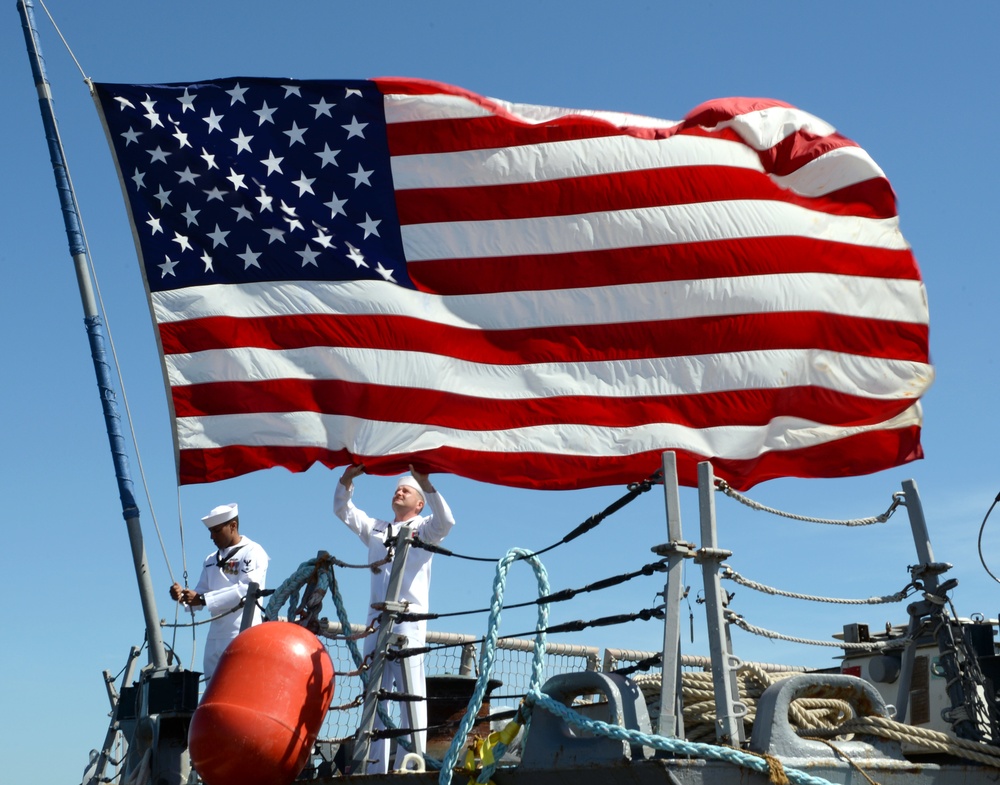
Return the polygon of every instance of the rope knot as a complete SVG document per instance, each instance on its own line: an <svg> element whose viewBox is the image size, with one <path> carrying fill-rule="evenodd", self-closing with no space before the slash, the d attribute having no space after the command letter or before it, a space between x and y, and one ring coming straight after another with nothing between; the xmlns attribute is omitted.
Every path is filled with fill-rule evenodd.
<svg viewBox="0 0 1000 785"><path fill-rule="evenodd" d="M790 785L790 781L780 760L773 756L765 753L762 756L768 766L768 772L769 782L775 785Z"/></svg>

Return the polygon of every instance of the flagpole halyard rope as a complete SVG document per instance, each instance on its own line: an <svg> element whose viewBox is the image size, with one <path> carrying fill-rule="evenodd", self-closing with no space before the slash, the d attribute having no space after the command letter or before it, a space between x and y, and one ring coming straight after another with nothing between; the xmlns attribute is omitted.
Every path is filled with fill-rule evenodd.
<svg viewBox="0 0 1000 785"><path fill-rule="evenodd" d="M51 13L43 0L38 0L39 4L42 8L59 37L63 43L67 51L83 77L85 81L89 79L83 68L54 19Z"/></svg>

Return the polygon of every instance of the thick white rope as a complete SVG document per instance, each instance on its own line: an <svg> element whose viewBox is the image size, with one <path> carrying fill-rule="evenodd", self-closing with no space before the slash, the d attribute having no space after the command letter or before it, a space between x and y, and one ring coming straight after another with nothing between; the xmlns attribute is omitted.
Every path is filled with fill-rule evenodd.
<svg viewBox="0 0 1000 785"><path fill-rule="evenodd" d="M908 597L907 588L891 595L876 596L863 599L844 599L796 593L778 589L746 578L727 565L723 565L723 571L720 577L732 580L740 585L753 590L772 595L819 602L850 605L864 605L885 604L899 602Z"/></svg>
<svg viewBox="0 0 1000 785"><path fill-rule="evenodd" d="M725 480L716 480L716 486L718 490L737 501L754 510L766 512L782 517L805 522L852 527L885 523L902 502L902 494L894 494L892 503L885 513L875 516L863 518L841 520L820 518L800 515L779 510L755 501L731 488Z"/></svg>

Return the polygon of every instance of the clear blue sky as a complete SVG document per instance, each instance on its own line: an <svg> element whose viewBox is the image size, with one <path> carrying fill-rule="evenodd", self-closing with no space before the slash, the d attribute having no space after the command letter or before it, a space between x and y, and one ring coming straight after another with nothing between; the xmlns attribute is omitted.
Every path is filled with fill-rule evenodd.
<svg viewBox="0 0 1000 785"><path fill-rule="evenodd" d="M897 189L903 232L914 247L929 294L935 384L925 398L924 461L868 477L825 481L780 480L756 487L751 496L783 510L828 517L868 516L884 510L903 479L914 478L921 490L937 558L954 564L958 612L997 615L996 586L978 563L978 525L1000 487L998 454L995 250L998 115L996 41L1000 7L990 2L946 7L936 3L651 2L363 3L233 1L152 3L51 1L50 8L88 76L105 82L160 82L243 75L343 78L398 75L437 79L512 101L623 111L677 119L706 99L735 95L778 97L825 119L869 151ZM0 62L5 73L0 264L5 276L0 314L7 355L1 393L8 424L2 452L4 581L0 752L6 782L75 783L108 725L102 670L119 671L130 646L142 640L142 619L79 303L14 0L0 24ZM244 531L265 544L272 557L269 582L276 585L320 548L358 562L363 549L331 515L332 489L340 470L292 475L281 469L177 493L164 390L132 239L107 145L81 76L39 7L35 7L56 108L124 378L153 507L147 503L135 454L130 454L160 615L174 618L166 587L188 567L192 584L210 543L198 519L217 503L239 501ZM718 498L721 545L735 552L729 563L747 577L796 591L848 598L891 593L904 585L915 556L904 514L877 528L848 531L772 519ZM624 488L544 493L505 489L440 475L434 479L460 520L447 545L460 553L499 556L509 547L543 548L624 493ZM588 535L544 559L554 588L578 586L652 561L649 547L666 539L662 492L657 488ZM770 599L728 584L736 593L733 608L755 624L797 636L827 639L849 621L905 623L904 606L854 609ZM431 605L441 611L488 605L493 568L437 558ZM552 610L557 621L625 612L652 605L663 582L657 577ZM735 654L744 658L829 665L834 651L771 643L734 631ZM653 622L574 635L568 643L658 649L663 631ZM387 513L391 480L361 477L357 500L372 513ZM367 590L364 575L340 574L352 615L361 618ZM508 599L530 598L535 583L526 568L513 571ZM682 500L686 535L698 542L696 496L688 490ZM693 604L698 630L684 650L703 654L707 645L700 606ZM1000 567L1000 514L986 536L986 554ZM473 616L448 629L480 633L486 620ZM531 617L509 615L503 631L523 630ZM186 553L179 539L178 498L185 523ZM697 594L701 575L691 569L686 580ZM165 557L152 521L163 533Z"/></svg>

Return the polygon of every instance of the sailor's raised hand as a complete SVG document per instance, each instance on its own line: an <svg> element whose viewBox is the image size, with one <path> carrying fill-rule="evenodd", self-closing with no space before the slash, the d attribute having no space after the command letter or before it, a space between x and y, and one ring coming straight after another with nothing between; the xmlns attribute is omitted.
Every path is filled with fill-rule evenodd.
<svg viewBox="0 0 1000 785"><path fill-rule="evenodd" d="M363 464L355 464L347 467L344 472L339 482L346 488L350 488L353 482L354 478L365 472L365 468Z"/></svg>
<svg viewBox="0 0 1000 785"><path fill-rule="evenodd" d="M429 479L428 474L422 473L417 470L411 463L409 466L410 473L420 486L425 493L433 493L435 490Z"/></svg>

